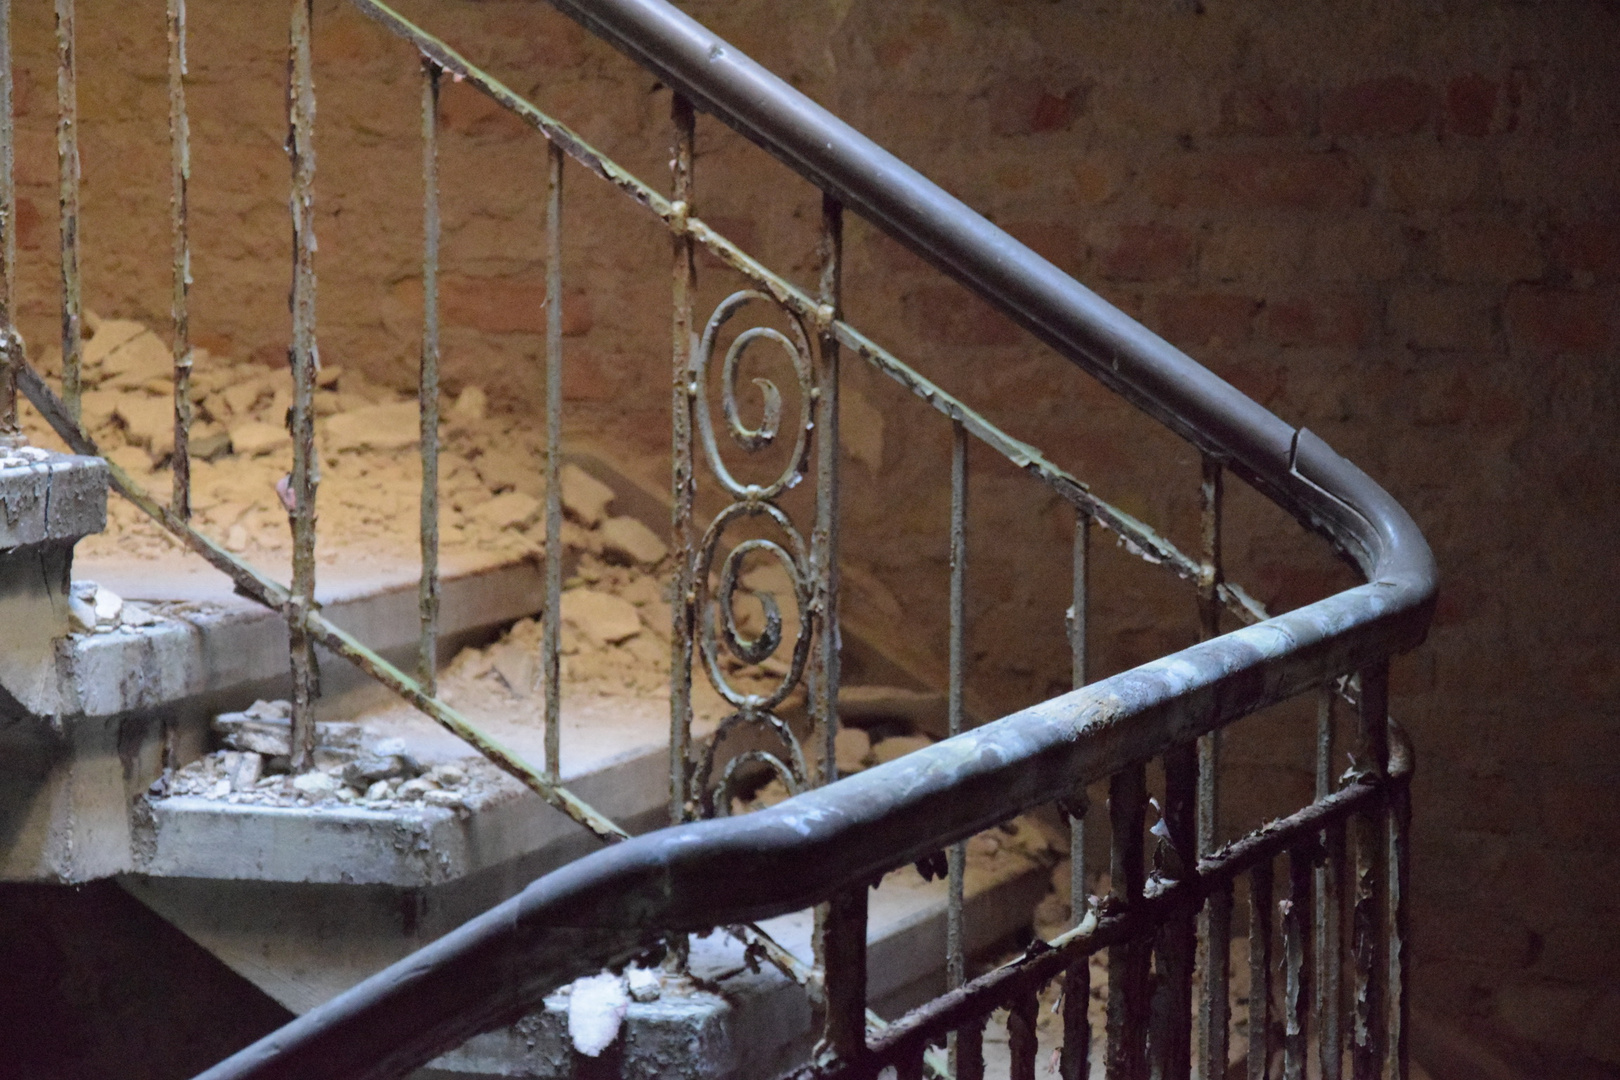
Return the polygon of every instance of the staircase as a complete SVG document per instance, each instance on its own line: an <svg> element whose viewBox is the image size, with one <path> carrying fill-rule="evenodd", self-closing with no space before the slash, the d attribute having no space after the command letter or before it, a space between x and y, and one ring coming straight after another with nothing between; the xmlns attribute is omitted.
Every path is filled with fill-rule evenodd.
<svg viewBox="0 0 1620 1080"><path fill-rule="evenodd" d="M1306 430L1289 427L661 0L555 0L556 6L652 72L671 95L671 195L665 196L423 28L375 0L352 5L421 55L424 327L416 402L367 402L363 423L315 347L314 91L309 0L293 5L287 96L294 246L290 377L282 391L236 395L267 414L228 432L189 334L185 5L169 3L175 321L164 385L174 425L153 425L146 449L168 463L169 498L148 491L143 463L99 445L91 394L116 354L79 302L72 2L61 0L62 350L32 356L13 327L14 249L6 236L0 480L8 513L0 586L14 632L0 658L8 739L6 879L70 882L110 878L298 1018L207 1072L208 1077L694 1075L725 1077L984 1076L988 1060L1025 1079L1052 1046L1064 1077L1216 1076L1244 1056L1251 1076L1406 1075L1407 746L1386 711L1388 657L1420 643L1433 605L1434 563L1410 519L1377 485ZM1188 554L849 324L841 310L845 211L887 232L1194 446L1203 458L1201 550ZM532 466L469 510L446 493L462 467L446 436L481 403L440 411L438 96L447 74L535 131L548 153L545 407ZM605 452L562 445L564 164L572 161L651 215L672 237L672 454L668 495ZM949 656L917 656L896 636L840 616L840 366L859 362L896 381L951 432ZM969 444L1008 460L1066 507L1073 520L1068 638L1074 691L1003 717L967 692L965 638ZM715 115L822 189L818 282L810 291L766 267L698 216L695 112ZM1089 672L1092 536L1099 529L1189 586L1202 630L1199 644L1103 680ZM1230 473L1288 512L1359 571L1366 583L1275 616L1224 575L1223 486ZM391 441L366 425L404 427L419 526L408 573L360 545L356 577L317 562L318 504L345 459ZM1315 799L1243 836L1220 833L1222 729L1288 701L1314 711ZM277 575L243 557L244 539L209 535L210 507L193 478L225 446L291 461L274 490L291 529ZM187 586L111 560L76 586L72 545L104 523L107 486L217 574ZM522 557L465 570L450 540L473 515L528 537ZM586 656L614 654L667 681L667 693L605 692ZM1066 922L1025 945L1059 853L1067 848ZM696 310L700 251L744 282L709 315ZM1230 994L1234 910L1248 905L1249 991ZM17 388L68 452L38 450L21 437ZM739 382L763 364L759 404L739 405ZM11 193L12 127L5 124L0 193ZM499 684L514 704L491 710L476 686ZM985 1023L1005 1009L1004 1060Z"/></svg>

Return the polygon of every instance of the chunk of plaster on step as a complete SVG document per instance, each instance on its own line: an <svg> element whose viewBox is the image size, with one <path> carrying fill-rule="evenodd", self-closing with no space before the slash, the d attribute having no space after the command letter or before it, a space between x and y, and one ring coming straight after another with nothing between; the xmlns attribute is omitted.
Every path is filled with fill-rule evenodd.
<svg viewBox="0 0 1620 1080"><path fill-rule="evenodd" d="M609 972L577 980L573 985L569 1001L568 1020L569 1036L576 1051L590 1057L598 1057L617 1037L629 1006L629 999L621 978Z"/></svg>

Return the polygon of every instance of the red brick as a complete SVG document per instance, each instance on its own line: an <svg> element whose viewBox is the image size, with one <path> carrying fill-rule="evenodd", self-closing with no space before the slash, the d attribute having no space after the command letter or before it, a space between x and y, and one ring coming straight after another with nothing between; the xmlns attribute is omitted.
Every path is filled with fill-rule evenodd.
<svg viewBox="0 0 1620 1080"><path fill-rule="evenodd" d="M1449 130L1468 136L1483 137L1490 133L1497 104L1498 88L1496 83L1476 73L1470 73L1452 79L1446 90L1446 113Z"/></svg>
<svg viewBox="0 0 1620 1080"><path fill-rule="evenodd" d="M1506 223L1490 223L1474 226L1445 229L1440 238L1440 271L1448 280L1460 282L1491 282L1507 284L1539 278L1545 269L1538 239L1530 230Z"/></svg>
<svg viewBox="0 0 1620 1080"><path fill-rule="evenodd" d="M1393 279L1401 274L1409 259L1408 241L1385 214L1375 212L1362 215L1348 216L1312 227L1308 245L1308 271L1316 280L1363 283Z"/></svg>
<svg viewBox="0 0 1620 1080"><path fill-rule="evenodd" d="M1038 82L1013 81L999 85L990 98L992 130L997 134L1011 136L1038 134L1065 130L1085 110L1090 87L1085 84L1054 88Z"/></svg>
<svg viewBox="0 0 1620 1080"><path fill-rule="evenodd" d="M1615 345L1620 312L1616 297L1610 293L1565 291L1525 286L1513 289L1504 308L1504 320L1510 344L1515 351L1534 359L1544 359L1563 353L1598 355Z"/></svg>
<svg viewBox="0 0 1620 1080"><path fill-rule="evenodd" d="M524 333L543 334L546 329L545 289L543 276L536 275L492 277L447 276L440 280L440 318L445 324L467 327L487 333ZM581 290L568 290L563 297L563 335L578 336L590 331L593 321L588 295ZM400 290L420 305L420 281L413 281L409 288Z"/></svg>
<svg viewBox="0 0 1620 1080"><path fill-rule="evenodd" d="M1389 322L1400 343L1420 350L1485 350L1494 346L1495 294L1474 287L1409 288L1392 295L1389 305Z"/></svg>
<svg viewBox="0 0 1620 1080"><path fill-rule="evenodd" d="M40 248L43 240L43 220L36 203L30 198L19 196L16 200L15 208L16 220L16 241L19 248L26 250L36 250Z"/></svg>
<svg viewBox="0 0 1620 1080"><path fill-rule="evenodd" d="M1152 327L1170 342L1185 350L1226 347L1243 343L1249 339L1254 318L1260 307L1260 301L1252 297L1236 294L1203 293L1199 294L1171 294L1159 298Z"/></svg>
<svg viewBox="0 0 1620 1080"><path fill-rule="evenodd" d="M1484 179L1491 165L1477 146L1465 145L1440 146L1419 140L1404 145L1398 153L1390 155L1387 197L1390 207L1400 210L1437 210L1452 211L1483 203L1487 197Z"/></svg>
<svg viewBox="0 0 1620 1080"><path fill-rule="evenodd" d="M1148 192L1160 205L1205 208L1235 208L1272 207L1313 209L1341 209L1365 204L1369 182L1363 170L1339 152L1313 153L1254 152L1179 156L1148 179Z"/></svg>
<svg viewBox="0 0 1620 1080"><path fill-rule="evenodd" d="M992 347L1018 344L1021 339L1020 330L1011 320L972 294L955 285L941 284L920 289L905 296L903 303L907 328L924 341L937 345Z"/></svg>
<svg viewBox="0 0 1620 1080"><path fill-rule="evenodd" d="M1432 88L1408 77L1399 75L1357 83L1334 92L1324 102L1322 123L1323 131L1336 136L1393 136L1414 134L1428 125L1434 113L1435 94Z"/></svg>
<svg viewBox="0 0 1620 1080"><path fill-rule="evenodd" d="M1354 346L1364 344L1369 340L1377 323L1375 306L1360 295L1313 295L1272 300L1266 304L1265 329L1267 337L1280 346Z"/></svg>
<svg viewBox="0 0 1620 1080"><path fill-rule="evenodd" d="M1184 229L1162 223L1149 222L1123 225L1119 229L1112 245L1099 256L1099 267L1106 277L1135 281L1158 280L1179 275L1187 269L1194 251L1193 237Z"/></svg>
<svg viewBox="0 0 1620 1080"><path fill-rule="evenodd" d="M1043 221L1015 221L1002 224L1003 229L1016 239L1058 267L1073 275L1077 270L1082 248L1079 232L1076 227L1065 222Z"/></svg>
<svg viewBox="0 0 1620 1080"><path fill-rule="evenodd" d="M1309 101L1304 91L1297 87L1264 85L1238 88L1226 92L1221 99L1218 134L1272 136L1308 133L1310 128Z"/></svg>
<svg viewBox="0 0 1620 1080"><path fill-rule="evenodd" d="M1450 377L1419 379L1410 397L1413 424L1418 427L1448 426L1461 423L1469 417L1472 394L1469 379L1461 371L1452 373Z"/></svg>
<svg viewBox="0 0 1620 1080"><path fill-rule="evenodd" d="M464 83L447 80L442 86L440 102L440 114L442 122L448 130L467 136L509 139L523 135L530 129L512 113L481 92Z"/></svg>
<svg viewBox="0 0 1620 1080"><path fill-rule="evenodd" d="M1551 250L1554 263L1560 270L1573 275L1589 275L1596 280L1614 280L1620 277L1620 220L1606 219L1591 219L1571 224L1558 230L1551 242Z"/></svg>

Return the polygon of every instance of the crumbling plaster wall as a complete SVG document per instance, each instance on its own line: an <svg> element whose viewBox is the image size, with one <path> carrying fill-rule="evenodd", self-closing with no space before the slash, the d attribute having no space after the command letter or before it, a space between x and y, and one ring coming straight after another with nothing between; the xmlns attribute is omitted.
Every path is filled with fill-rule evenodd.
<svg viewBox="0 0 1620 1080"><path fill-rule="evenodd" d="M1420 750L1416 884L1419 1006L1568 1054L1620 1063L1620 916L1614 899L1620 819L1620 668L1615 662L1616 417L1620 415L1620 8L1597 0L1538 5L1472 0L1344 0L1312 5L1158 2L701 0L692 13L1290 421L1310 427L1389 486L1434 543L1446 581L1430 644L1397 665L1394 703ZM874 230L850 224L846 306L856 323L1185 545L1196 542L1195 457ZM317 3L321 345L324 359L406 386L414 369L421 293L418 81L413 57L336 0ZM190 4L196 340L214 350L280 363L288 333L283 15L257 4ZM462 85L444 88L446 384L481 383L501 407L536 417L543 324L543 145ZM94 309L162 324L168 309L167 160L161 3L81 3L85 296ZM564 296L569 424L629 457L668 453L669 242L648 217L580 169L568 173ZM903 626L918 649L943 656L948 428L850 360L845 556L877 583L849 601ZM974 456L973 686L997 710L1063 686L1068 513L1025 479ZM446 1L405 7L655 185L666 185L668 92L540 3ZM737 137L706 120L700 128L699 211L764 261L811 283L817 196ZM27 334L36 347L54 336L53 70L48 5L17 5L19 214ZM1107 673L1193 639L1188 594L1105 550L1099 554L1097 667ZM1233 492L1230 571L1269 603L1289 607L1348 579L1280 517L1240 490ZM1236 748L1236 770L1283 770L1300 786L1309 739L1280 720ZM708 262L701 269L704 311L735 284Z"/></svg>

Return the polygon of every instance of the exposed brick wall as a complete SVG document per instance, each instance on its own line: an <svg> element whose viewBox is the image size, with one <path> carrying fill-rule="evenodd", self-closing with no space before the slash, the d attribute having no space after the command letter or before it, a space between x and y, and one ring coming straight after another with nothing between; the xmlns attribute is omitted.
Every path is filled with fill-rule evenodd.
<svg viewBox="0 0 1620 1080"><path fill-rule="evenodd" d="M693 13L1291 422L1309 426L1391 488L1434 543L1446 580L1431 643L1397 667L1394 704L1420 749L1416 870L1420 1005L1567 1053L1620 1064L1620 917L1612 886L1620 870L1620 665L1616 665L1616 427L1620 404L1620 10L1595 0L1542 5L1466 0L1263 5L1185 2L698 2ZM1182 543L1195 542L1195 458L890 241L855 223L849 233L848 310L861 326ZM420 290L417 88L412 58L329 0L318 6L322 354L404 385L413 370ZM252 4L192 4L198 341L274 363L285 348L287 261L281 25ZM539 388L543 151L536 139L459 85L445 89L446 378L533 416ZM83 3L86 298L98 310L160 321L167 308L161 4ZM667 448L668 241L642 214L581 170L569 171L566 253L570 422L632 454ZM948 430L852 361L848 385L878 412L847 471L848 557L878 584L850 602L899 615L921 647L942 649ZM1053 498L975 455L973 684L998 709L1042 697L1067 679L1061 625L1070 519ZM446 1L409 8L661 188L665 183L668 97L647 77L538 3ZM731 133L703 123L699 210L772 266L812 280L815 194ZM48 8L19 7L19 226L30 340L50 339L54 232ZM1190 600L1158 572L1100 551L1098 665L1112 671L1193 639ZM1270 604L1295 605L1344 583L1343 575L1273 510L1233 492L1232 573ZM1264 731L1299 742L1299 753L1239 739L1235 770L1287 770L1303 784L1304 734L1279 722ZM733 285L708 261L701 270L705 304Z"/></svg>

